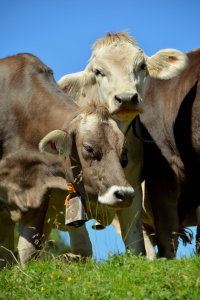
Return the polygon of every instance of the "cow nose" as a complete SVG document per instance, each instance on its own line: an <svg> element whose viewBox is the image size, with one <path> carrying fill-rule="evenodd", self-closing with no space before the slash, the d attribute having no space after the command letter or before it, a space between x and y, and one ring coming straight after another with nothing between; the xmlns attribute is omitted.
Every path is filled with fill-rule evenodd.
<svg viewBox="0 0 200 300"><path fill-rule="evenodd" d="M120 107L123 104L132 102L133 103L136 105L138 104L138 94L136 93L132 94L132 93L128 94L125 94L115 95L115 101L116 105Z"/></svg>
<svg viewBox="0 0 200 300"><path fill-rule="evenodd" d="M123 201L125 197L132 197L130 198L134 197L135 193L134 191L130 192L124 191L116 191L114 194L118 200L118 202L122 202Z"/></svg>

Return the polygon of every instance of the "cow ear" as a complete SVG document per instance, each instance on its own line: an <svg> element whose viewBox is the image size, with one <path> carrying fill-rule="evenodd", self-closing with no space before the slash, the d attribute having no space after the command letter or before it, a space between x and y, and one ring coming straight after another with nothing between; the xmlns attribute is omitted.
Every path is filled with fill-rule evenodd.
<svg viewBox="0 0 200 300"><path fill-rule="evenodd" d="M71 151L72 144L72 140L71 136L64 131L60 130L54 130L46 135L40 142L39 145L39 150L44 153L51 154L57 156L65 156L70 155Z"/></svg>
<svg viewBox="0 0 200 300"><path fill-rule="evenodd" d="M166 79L164 80L170 79L176 76L184 69L185 69L188 63L188 58L186 54L180 51L173 49L164 49L159 51L154 55L152 56L147 59L147 75L151 76L152 77L162 79Z"/></svg>
<svg viewBox="0 0 200 300"><path fill-rule="evenodd" d="M62 77L58 82L58 84L65 94L66 93L71 99L76 100L80 96L81 90L83 86L84 76L85 78L84 71L75 73L71 74L68 74Z"/></svg>

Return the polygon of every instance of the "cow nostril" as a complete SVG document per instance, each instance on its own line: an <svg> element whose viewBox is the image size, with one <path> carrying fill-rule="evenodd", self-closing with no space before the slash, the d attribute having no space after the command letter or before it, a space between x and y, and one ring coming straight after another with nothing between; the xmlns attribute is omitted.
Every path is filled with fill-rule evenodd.
<svg viewBox="0 0 200 300"><path fill-rule="evenodd" d="M122 103L122 97L121 99L120 95L115 95L114 99L115 97L115 102L117 105L121 105Z"/></svg>
<svg viewBox="0 0 200 300"><path fill-rule="evenodd" d="M136 93L134 94L132 94L131 98L131 102L135 103L136 105L138 102L138 94Z"/></svg>
<svg viewBox="0 0 200 300"><path fill-rule="evenodd" d="M134 190L132 191L127 191L129 192L121 191L117 191L113 194L120 200L123 201L125 197L129 197L133 198L135 195L135 191Z"/></svg>
<svg viewBox="0 0 200 300"><path fill-rule="evenodd" d="M124 193L121 191L116 191L114 194L118 199L119 202L122 202L124 197Z"/></svg>

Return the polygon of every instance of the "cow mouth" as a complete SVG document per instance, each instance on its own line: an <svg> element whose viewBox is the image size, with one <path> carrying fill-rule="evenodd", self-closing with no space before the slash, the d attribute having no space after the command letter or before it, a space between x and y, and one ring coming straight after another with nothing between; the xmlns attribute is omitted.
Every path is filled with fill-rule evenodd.
<svg viewBox="0 0 200 300"><path fill-rule="evenodd" d="M137 115L139 113L143 113L143 109L142 108L139 108L135 109L121 109L121 110L119 109L112 113L119 117L122 117L123 119L123 116L130 115Z"/></svg>
<svg viewBox="0 0 200 300"><path fill-rule="evenodd" d="M116 206L108 205L107 206L108 208L116 210L123 210L125 207Z"/></svg>

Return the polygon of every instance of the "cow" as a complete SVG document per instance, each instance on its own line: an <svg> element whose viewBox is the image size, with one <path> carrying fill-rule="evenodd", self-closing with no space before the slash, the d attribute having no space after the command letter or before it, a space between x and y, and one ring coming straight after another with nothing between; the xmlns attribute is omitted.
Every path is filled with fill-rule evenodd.
<svg viewBox="0 0 200 300"><path fill-rule="evenodd" d="M14 246L14 224L19 221L19 237L18 248L21 265L24 267L31 258L41 250L42 240L47 239L52 225L44 217L49 216L48 209L49 202L59 206L63 205L67 194L67 182L72 182L80 195L85 199L116 209L122 209L131 205L134 194L134 190L126 179L122 167L123 162L126 158L125 147L125 137L111 117L106 105L102 103L92 103L85 108L79 108L59 87L55 81L51 70L36 57L28 53L24 53L8 57L0 60L0 99L1 103L0 118L0 236L0 252L1 264L12 261L12 253ZM81 251L84 255L84 244ZM55 155L46 155L47 152Z"/></svg>
<svg viewBox="0 0 200 300"><path fill-rule="evenodd" d="M136 255L141 253L145 254L142 230L142 218L141 214L142 208L141 171L143 167L143 142L136 137L130 129L132 120L139 114L143 112L143 105L142 101L143 91L143 82L145 77L149 76L162 79L169 79L177 76L182 69L187 65L187 56L183 53L177 50L171 49L164 49L149 57L137 46L137 43L126 31L115 33L108 33L106 37L98 39L93 46L93 51L89 62L84 71L63 76L58 82L62 90L80 106L84 105L92 99L96 99L100 102L106 100L108 104L109 110L121 130L125 135L127 140L126 149L127 149L128 163L124 170L127 179L133 187L135 191L134 203L130 208L126 208L122 211L118 210L116 213L120 223L123 240L127 249L134 249ZM105 212L106 218L102 213L102 209L98 214L98 209L95 207L93 217L97 211L96 219L102 225L110 225L115 215L109 211ZM137 121L136 128L138 134L140 129Z"/></svg>
<svg viewBox="0 0 200 300"><path fill-rule="evenodd" d="M152 209L154 221L156 237L156 241L158 248L159 256L171 259L175 257L178 244L178 238L179 226L191 212L200 205L198 186L199 182L200 165L199 164L200 157L199 153L200 141L199 129L200 99L200 85L199 81L200 73L200 47L187 53L189 64L178 76L172 79L164 80L148 78L145 84L144 96L143 100L145 113L140 118L142 133L143 137L156 141L150 144L144 143L144 177L150 204Z"/></svg>

